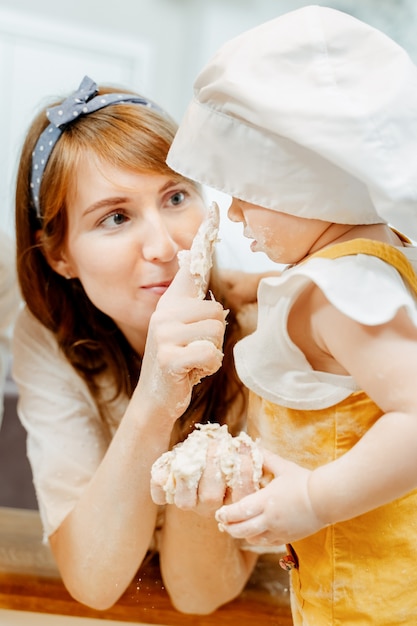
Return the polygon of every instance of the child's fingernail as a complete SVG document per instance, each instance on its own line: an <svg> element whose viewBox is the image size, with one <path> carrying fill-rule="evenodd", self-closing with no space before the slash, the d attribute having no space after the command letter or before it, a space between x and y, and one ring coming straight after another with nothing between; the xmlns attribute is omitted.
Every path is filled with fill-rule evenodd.
<svg viewBox="0 0 417 626"><path fill-rule="evenodd" d="M220 522L218 524L218 528L220 532L225 532L226 530L225 526Z"/></svg>
<svg viewBox="0 0 417 626"><path fill-rule="evenodd" d="M224 520L222 514L222 510L220 507L215 513L215 517L216 521L220 523L224 523Z"/></svg>

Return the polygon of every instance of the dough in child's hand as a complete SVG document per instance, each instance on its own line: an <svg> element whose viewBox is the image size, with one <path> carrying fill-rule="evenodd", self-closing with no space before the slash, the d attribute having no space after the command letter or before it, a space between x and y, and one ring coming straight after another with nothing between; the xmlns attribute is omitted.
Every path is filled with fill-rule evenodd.
<svg viewBox="0 0 417 626"><path fill-rule="evenodd" d="M197 287L197 298L204 299L207 291L209 272L212 266L212 260L215 244L218 240L218 233L220 221L219 207L215 201L210 206L206 217L200 226L194 239L190 250L183 250L178 253L179 264L182 266L187 258L189 261L189 268Z"/></svg>
<svg viewBox="0 0 417 626"><path fill-rule="evenodd" d="M196 490L206 465L207 453L209 445L214 439L216 443L216 453L217 463L227 486L234 489L242 482L241 470L241 454L251 454L253 472L252 477L254 490L260 488L263 469L263 456L258 444L249 437L246 433L242 432L236 437L231 437L226 425L212 424L196 424L196 429L190 434L186 440L178 444L170 451L164 453L153 464L151 472L151 496L156 504L175 503L176 484L180 480L191 489Z"/></svg>

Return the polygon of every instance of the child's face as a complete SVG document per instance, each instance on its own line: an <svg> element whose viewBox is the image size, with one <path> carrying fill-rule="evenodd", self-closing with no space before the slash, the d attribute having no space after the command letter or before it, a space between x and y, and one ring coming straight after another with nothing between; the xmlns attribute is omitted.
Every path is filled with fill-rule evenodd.
<svg viewBox="0 0 417 626"><path fill-rule="evenodd" d="M243 233L246 238L253 239L250 247L253 252L262 251L272 260L278 263L287 264L297 263L313 252L315 244L329 226L329 222L315 219L309 219L291 215L246 202L234 197L228 211L228 218L235 222L242 222L244 228Z"/></svg>

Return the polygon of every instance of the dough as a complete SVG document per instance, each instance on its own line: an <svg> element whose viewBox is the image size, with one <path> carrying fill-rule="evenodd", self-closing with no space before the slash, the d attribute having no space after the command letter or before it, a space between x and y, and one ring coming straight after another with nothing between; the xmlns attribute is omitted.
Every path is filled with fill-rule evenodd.
<svg viewBox="0 0 417 626"><path fill-rule="evenodd" d="M208 448L210 443L214 440L216 441L216 457L218 465L227 486L233 489L241 480L240 469L241 455L249 452L252 458L254 489L260 489L263 470L263 456L258 444L249 437L246 433L242 432L236 437L231 437L226 425L212 424L196 424L196 429L182 442L173 447L173 449L161 455L152 466L151 475L151 493L153 501L157 504L175 503L176 482L180 479L186 483L190 490L197 490L199 482L205 467Z"/></svg>
<svg viewBox="0 0 417 626"><path fill-rule="evenodd" d="M209 272L212 266L212 260L215 244L218 240L218 233L220 221L220 217L219 208L216 202L212 202L208 210L207 216L200 226L195 236L190 250L184 250L179 252L178 256L180 267L184 264L185 260L189 260L190 271L194 278L197 289L197 298L204 299L207 291Z"/></svg>

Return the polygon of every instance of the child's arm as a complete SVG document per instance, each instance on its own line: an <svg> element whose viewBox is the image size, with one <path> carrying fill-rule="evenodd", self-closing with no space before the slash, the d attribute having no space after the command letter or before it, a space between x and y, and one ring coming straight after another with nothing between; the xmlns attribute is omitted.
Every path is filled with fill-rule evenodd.
<svg viewBox="0 0 417 626"><path fill-rule="evenodd" d="M359 385L385 413L348 453L327 467L318 468L313 474L310 481L310 493L314 507L320 518L330 523L353 517L400 497L417 486L417 331L405 310L400 310L392 321L381 326L371 327L358 324L347 318L327 304L318 311L317 327L325 329L321 335L330 354L352 375Z"/></svg>
<svg viewBox="0 0 417 626"><path fill-rule="evenodd" d="M238 503L219 509L218 518L224 528L235 537L245 537L256 543L281 543L290 542L313 533L326 525L354 517L402 496L417 486L417 331L405 311L400 311L392 321L381 326L367 327L352 321L336 310L315 290L311 331L316 343L320 346L321 362L329 364L329 371L342 371L349 372L359 384L385 413L351 450L339 459L311 472L273 455L268 456L267 466L275 475L275 479L264 489L243 499Z"/></svg>

